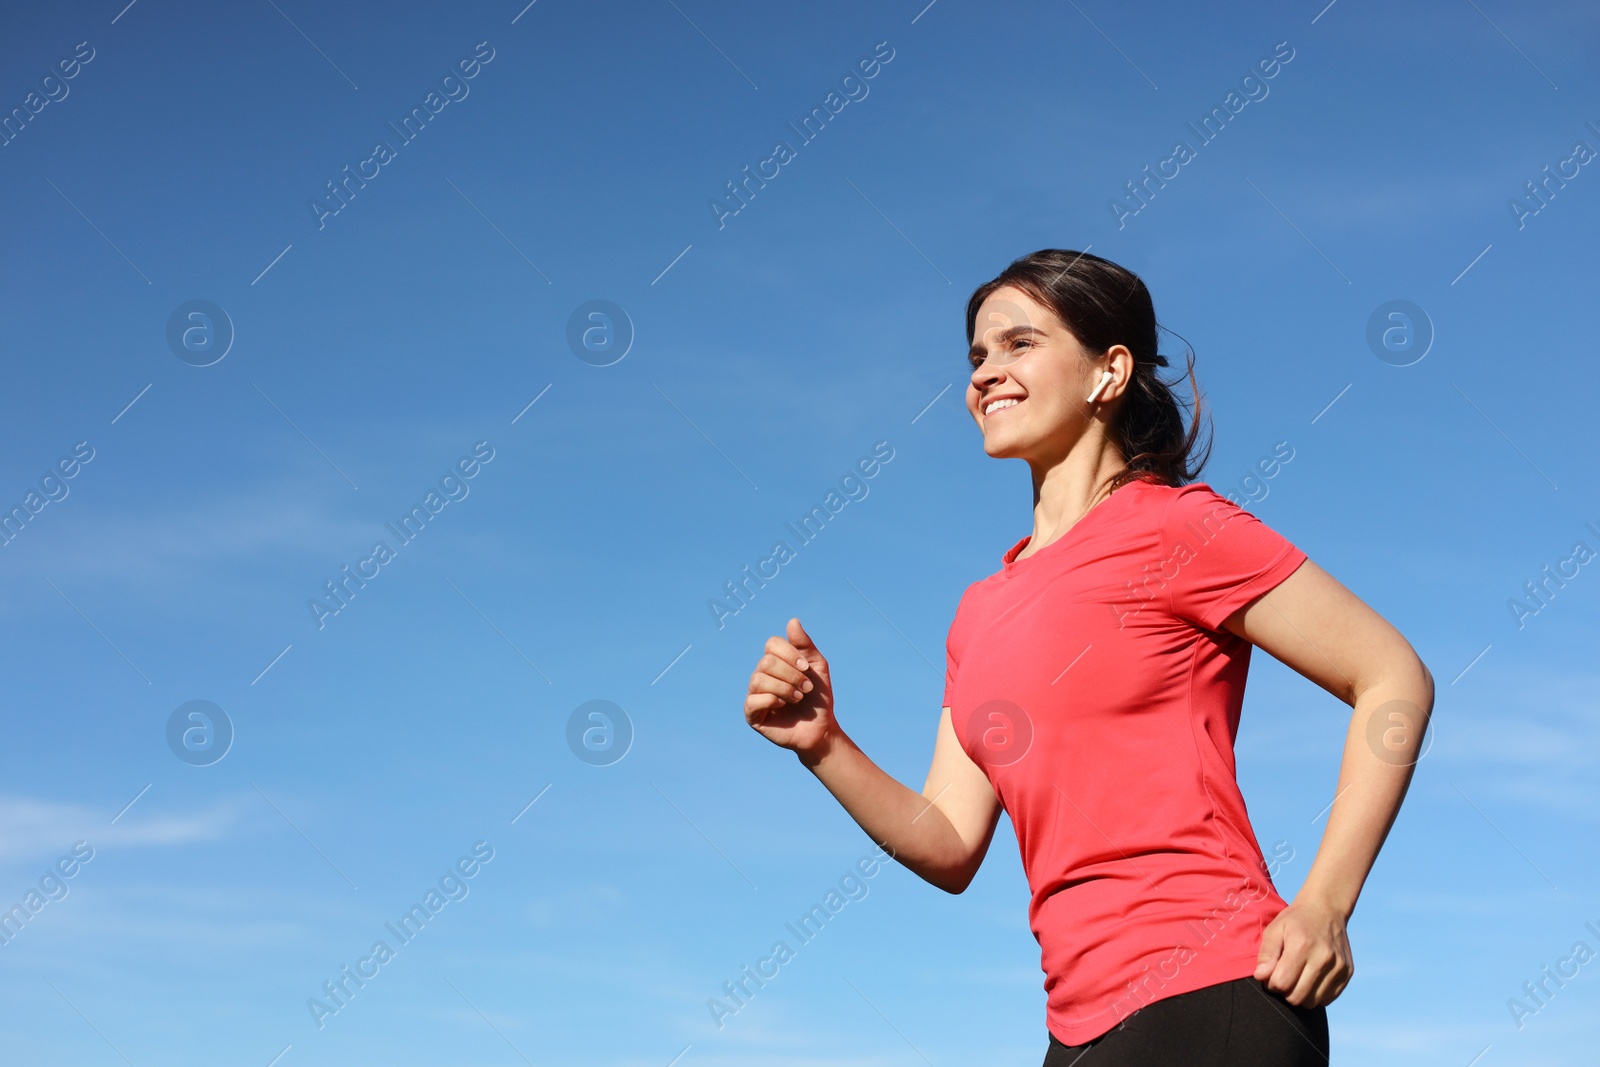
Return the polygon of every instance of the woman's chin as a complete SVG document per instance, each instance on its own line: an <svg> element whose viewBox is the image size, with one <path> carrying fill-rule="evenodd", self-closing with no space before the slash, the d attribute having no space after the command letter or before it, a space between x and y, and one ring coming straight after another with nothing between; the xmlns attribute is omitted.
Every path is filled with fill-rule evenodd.
<svg viewBox="0 0 1600 1067"><path fill-rule="evenodd" d="M987 455L992 458L1015 458L1021 454L1018 445L1002 436L997 435L992 437L985 437L984 448Z"/></svg>

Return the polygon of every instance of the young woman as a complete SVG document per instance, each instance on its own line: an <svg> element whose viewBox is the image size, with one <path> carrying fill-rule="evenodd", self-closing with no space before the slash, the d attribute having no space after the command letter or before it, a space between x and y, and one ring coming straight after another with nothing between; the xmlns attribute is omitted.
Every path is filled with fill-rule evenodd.
<svg viewBox="0 0 1600 1067"><path fill-rule="evenodd" d="M972 369L965 398L990 457L1026 459L1032 471L1034 530L1002 555L1002 569L966 588L949 631L944 699L930 770L920 795L893 779L857 748L836 720L828 663L797 618L767 642L744 700L748 725L797 755L870 836L921 878L953 894L965 890L983 861L1002 807L1012 818L1030 891L1029 923L1041 946L1047 998L1045 1067L1148 1065L1284 1067L1328 1063L1326 1009L1354 974L1345 925L1408 787L1434 694L1431 674L1398 631L1277 533L1196 478L1207 456L1193 457L1200 421L1199 389L1187 433L1171 385L1158 378L1157 318L1144 282L1122 267L1086 253L1047 249L1019 259L973 294L965 311ZM1277 895L1236 781L1233 749L1252 646L1259 647L1353 707L1336 789L1319 849L1293 904Z"/></svg>

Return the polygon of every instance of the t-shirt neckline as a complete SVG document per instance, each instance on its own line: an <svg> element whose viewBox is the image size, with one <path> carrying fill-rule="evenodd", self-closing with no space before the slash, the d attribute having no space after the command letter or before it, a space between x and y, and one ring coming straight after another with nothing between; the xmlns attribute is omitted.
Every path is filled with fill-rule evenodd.
<svg viewBox="0 0 1600 1067"><path fill-rule="evenodd" d="M1026 566L1044 554L1051 552L1064 542L1071 540L1090 522L1095 514L1104 511L1114 498L1124 491L1134 485L1154 485L1147 478L1136 478L1116 489L1077 520L1072 527L1036 552L1020 560L1015 558L1031 539L1032 534L1025 536L1002 556L1002 573L1009 575Z"/></svg>

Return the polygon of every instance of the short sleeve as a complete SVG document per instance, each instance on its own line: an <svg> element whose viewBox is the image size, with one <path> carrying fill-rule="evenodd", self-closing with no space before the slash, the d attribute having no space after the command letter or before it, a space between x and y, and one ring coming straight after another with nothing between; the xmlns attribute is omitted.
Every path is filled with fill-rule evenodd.
<svg viewBox="0 0 1600 1067"><path fill-rule="evenodd" d="M942 703L942 707L951 707L952 692L965 642L966 629L963 608L967 605L972 589L977 583L973 583L963 592L947 635L946 646L946 669Z"/></svg>
<svg viewBox="0 0 1600 1067"><path fill-rule="evenodd" d="M1169 503L1162 522L1163 553L1160 574L1166 580L1171 613L1202 628L1215 632L1234 611L1256 600L1285 579L1308 558L1306 554L1252 514L1216 492L1206 483L1191 483L1180 487Z"/></svg>

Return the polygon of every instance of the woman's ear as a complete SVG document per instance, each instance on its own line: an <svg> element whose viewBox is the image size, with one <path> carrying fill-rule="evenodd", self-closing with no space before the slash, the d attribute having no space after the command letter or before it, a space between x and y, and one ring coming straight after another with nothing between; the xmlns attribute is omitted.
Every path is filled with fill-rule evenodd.
<svg viewBox="0 0 1600 1067"><path fill-rule="evenodd" d="M1123 345L1117 344L1108 349L1106 354L1107 360L1104 369L1112 372L1114 377L1101 392L1099 397L1100 403L1107 403L1123 395L1131 382L1135 368L1135 361L1130 349Z"/></svg>

